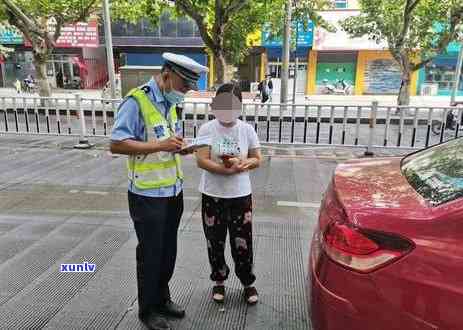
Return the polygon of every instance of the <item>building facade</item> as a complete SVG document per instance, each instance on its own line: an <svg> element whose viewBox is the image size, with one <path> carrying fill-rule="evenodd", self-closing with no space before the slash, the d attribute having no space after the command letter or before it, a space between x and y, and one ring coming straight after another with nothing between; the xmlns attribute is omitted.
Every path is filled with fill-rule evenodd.
<svg viewBox="0 0 463 330"><path fill-rule="evenodd" d="M114 22L112 26L114 55L115 57L116 69L121 66L125 65L148 66L160 66L163 64L162 53L167 52L180 53L190 57L202 65L209 66L209 62L208 55L196 24L191 20L187 18L172 18L166 13L161 16L158 26L153 25L147 20L142 20L135 24L123 22ZM198 84L200 90L204 90L208 88L208 74L202 74Z"/></svg>
<svg viewBox="0 0 463 330"><path fill-rule="evenodd" d="M83 22L65 26L47 63L47 76L51 86L55 88L101 88L107 80L107 75L105 51L100 45L98 37L98 23L95 18L87 23ZM15 51L2 59L0 74L0 87L12 87L16 79L22 80L29 76L36 77L36 72L33 63L33 54L30 42L23 37L20 32L11 27L6 30L0 31L1 44ZM53 32L53 22L49 22L49 29Z"/></svg>
<svg viewBox="0 0 463 330"><path fill-rule="evenodd" d="M291 51L289 88L291 93L295 72L295 59L298 58L298 65L296 89L297 93L313 95L327 92L326 86L335 87L340 94L344 87L349 94L360 95L394 95L398 93L401 83L401 72L399 67L388 50L387 44L378 44L366 38L350 38L340 27L339 22L349 17L360 14L358 0L334 0L334 10L319 12L322 17L337 28L336 32L332 33L321 28L310 25L308 30L298 34L297 39L300 43L296 49ZM433 95L448 96L452 91L454 84L457 61L460 47L457 43L452 43L444 54L439 55L430 63L412 75L410 95ZM264 65L264 68L254 67L255 72L264 72L273 76L276 87L275 91L279 93L279 80L281 71L282 41L269 38L264 26L260 46L263 50L263 60L254 65ZM463 95L463 79L459 81L458 95ZM260 79L266 74L262 73Z"/></svg>
<svg viewBox="0 0 463 330"><path fill-rule="evenodd" d="M444 54L441 54L435 58L423 68L419 72L419 77L418 88L421 95L432 95L447 96L451 95L455 85L455 80L456 68L461 45L457 43L451 43ZM457 96L463 96L463 74L459 81L457 91Z"/></svg>

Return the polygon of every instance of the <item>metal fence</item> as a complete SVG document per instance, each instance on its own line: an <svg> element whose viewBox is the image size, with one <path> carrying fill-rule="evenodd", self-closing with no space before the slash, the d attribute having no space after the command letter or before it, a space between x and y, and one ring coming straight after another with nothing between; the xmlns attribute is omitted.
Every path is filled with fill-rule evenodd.
<svg viewBox="0 0 463 330"><path fill-rule="evenodd" d="M345 146L361 146L370 149L374 147L393 148L421 148L436 144L459 136L463 109L454 107L414 107L380 106L376 101L369 105L320 105L307 103L303 104L267 104L247 103L243 105L242 119L253 126L262 142L267 143ZM75 136L83 140L90 137L109 137L114 122L116 110L122 100L90 99L76 95L68 98L8 97L0 97L0 133L13 134L39 134L65 136ZM183 110L181 115L182 133L185 138L194 138L198 133L199 128L204 122L213 119L209 102L182 103ZM447 127L446 123L449 112L453 112L455 118L455 127Z"/></svg>

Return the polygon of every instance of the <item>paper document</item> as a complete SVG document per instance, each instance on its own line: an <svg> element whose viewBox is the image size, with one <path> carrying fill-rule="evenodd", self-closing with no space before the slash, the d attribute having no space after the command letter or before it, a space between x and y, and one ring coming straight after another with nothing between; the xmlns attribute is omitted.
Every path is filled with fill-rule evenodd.
<svg viewBox="0 0 463 330"><path fill-rule="evenodd" d="M181 153L186 152L191 152L201 148L210 146L213 139L209 136L202 136L204 137L199 137L195 139L192 139L190 143L185 147L177 151Z"/></svg>

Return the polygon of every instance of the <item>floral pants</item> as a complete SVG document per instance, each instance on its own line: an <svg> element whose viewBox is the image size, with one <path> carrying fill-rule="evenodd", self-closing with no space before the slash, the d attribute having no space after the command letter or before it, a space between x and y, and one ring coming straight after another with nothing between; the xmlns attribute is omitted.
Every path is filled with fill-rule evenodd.
<svg viewBox="0 0 463 330"><path fill-rule="evenodd" d="M224 254L226 241L227 231L229 231L231 251L235 266L235 272L242 284L246 286L251 285L256 279L253 273L252 225L252 195L236 198L225 199L212 197L204 194L202 196L202 211L203 227L207 242L207 248L211 271L210 277L212 281L222 281L227 280L230 270L226 263Z"/></svg>

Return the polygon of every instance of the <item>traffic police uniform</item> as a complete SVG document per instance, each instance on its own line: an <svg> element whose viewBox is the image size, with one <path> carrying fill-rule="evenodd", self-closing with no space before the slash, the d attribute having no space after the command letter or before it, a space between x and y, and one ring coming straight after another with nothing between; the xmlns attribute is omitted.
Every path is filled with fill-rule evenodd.
<svg viewBox="0 0 463 330"><path fill-rule="evenodd" d="M183 175L180 156L167 152L158 152L153 154L129 156L127 164L129 182L128 193L129 209L138 240L136 251L139 315L142 319L154 311L160 311L170 300L169 284L175 265L177 250L177 231L183 211ZM111 141L122 141L128 139L143 141L167 139L174 134L180 134L180 127L175 109L176 104L171 104L159 88L155 80L151 79L147 84L130 92L119 108L111 137ZM184 56L164 52L165 65L183 79L191 89L197 89L196 84L201 72L206 72L207 68Z"/></svg>

